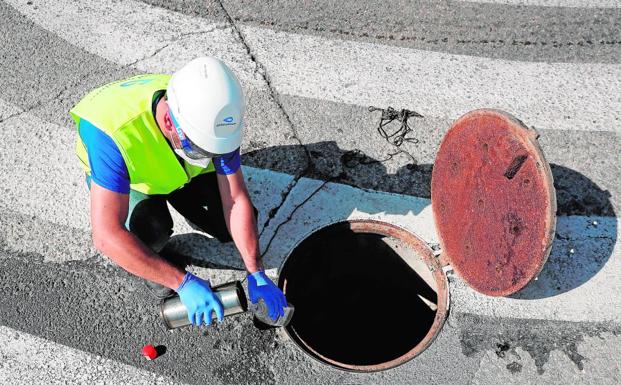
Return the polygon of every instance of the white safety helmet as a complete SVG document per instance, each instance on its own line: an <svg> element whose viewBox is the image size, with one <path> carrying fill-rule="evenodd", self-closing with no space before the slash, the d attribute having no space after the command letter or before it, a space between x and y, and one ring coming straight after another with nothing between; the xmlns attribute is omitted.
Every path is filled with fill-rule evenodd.
<svg viewBox="0 0 621 385"><path fill-rule="evenodd" d="M244 98L242 89L238 80L232 71L221 61L212 57L201 57L192 60L172 75L167 87L167 102L174 122L192 144L213 155L229 153L240 147L243 124L244 104Z"/></svg>

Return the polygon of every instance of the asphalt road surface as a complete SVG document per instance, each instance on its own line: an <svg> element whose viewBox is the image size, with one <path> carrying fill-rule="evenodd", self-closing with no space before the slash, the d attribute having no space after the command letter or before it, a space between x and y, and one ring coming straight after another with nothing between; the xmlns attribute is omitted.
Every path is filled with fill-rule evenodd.
<svg viewBox="0 0 621 385"><path fill-rule="evenodd" d="M213 384L515 384L536 383L617 384L621 382L621 270L618 219L621 198L621 4L618 0L344 1L127 1L49 1L1 0L0 7L0 288L0 383ZM87 92L101 84L142 73L171 73L199 54L219 56L237 72L246 94L247 109L242 161L253 201L259 209L259 228L269 274L276 279L285 256L312 231L346 218L374 218L401 225L431 244L437 243L429 201L431 169L441 139L455 119L476 108L497 108L509 112L540 132L539 141L554 174L558 205L558 224L551 255L539 278L517 294L502 299L476 293L449 271L450 314L434 343L418 357L393 369L372 373L344 372L310 358L281 330L258 331L246 313L212 327L165 331L158 317L158 305L142 282L114 265L91 246L87 187L73 151L76 131L67 111ZM243 266L233 246L216 244L195 231L175 213L175 247L194 258L193 271L217 283L244 278ZM380 113L367 110L369 106L413 109L424 117L411 119L413 141L396 149L376 132ZM146 343L167 347L164 355L149 363L138 354ZM392 327L385 309L369 305L368 314L377 318L375 328Z"/></svg>

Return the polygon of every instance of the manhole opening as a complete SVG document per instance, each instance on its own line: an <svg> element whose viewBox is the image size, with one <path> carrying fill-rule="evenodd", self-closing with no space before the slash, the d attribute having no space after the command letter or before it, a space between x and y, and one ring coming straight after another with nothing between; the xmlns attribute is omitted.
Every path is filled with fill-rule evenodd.
<svg viewBox="0 0 621 385"><path fill-rule="evenodd" d="M418 252L400 238L393 236L395 232L377 230L378 222L374 222L376 228L371 231L358 230L349 222L342 222L324 228L312 234L295 248L284 263L280 276L280 283L288 299L296 308L294 317L287 330L291 338L306 352L326 363L346 369L364 371L382 370L401 364L421 352L437 332L444 317L437 317L438 307L445 299L438 299L438 284L442 286L441 293L445 293L444 281L438 282L438 272L434 275ZM446 307L441 305L441 311L445 312Z"/></svg>

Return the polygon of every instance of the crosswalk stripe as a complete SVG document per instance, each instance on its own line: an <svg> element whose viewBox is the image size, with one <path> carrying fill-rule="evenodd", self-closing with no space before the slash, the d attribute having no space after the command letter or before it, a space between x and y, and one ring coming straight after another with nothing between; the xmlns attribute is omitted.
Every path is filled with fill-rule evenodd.
<svg viewBox="0 0 621 385"><path fill-rule="evenodd" d="M0 99L0 116L6 117L0 124L0 135L4 138L0 143L0 185L5 186L0 198L0 206L25 217L39 218L45 223L55 223L64 227L90 233L89 199L83 171L80 166L74 151L76 134L73 127L65 127L44 121L31 112L25 112L8 102ZM7 225L3 236L15 251L43 253L47 261L56 262L88 258L93 255L92 249L78 243L85 240L90 241L90 236L72 236L65 239L66 235L49 228L44 243L36 239L47 232L40 229L31 227L28 222L15 217L17 223L0 222ZM262 186L250 190L251 197L259 212L259 224L263 223L270 210L277 206L282 194L294 177L286 174L252 168L245 168L246 179L254 186ZM177 235L194 231L175 210L170 209L175 223L174 230ZM18 116L6 118L21 112ZM31 156L36 149L36 157Z"/></svg>
<svg viewBox="0 0 621 385"><path fill-rule="evenodd" d="M621 65L526 63L476 58L311 37L240 25L245 38L269 74L272 85L279 93L358 105L392 105L414 108L427 116L452 119L478 106L504 108L538 128L548 129L621 132L619 104ZM40 25L87 50L122 65L133 65L144 72L171 72L198 53L221 56L236 69L245 87L266 88L242 45L225 23L190 17L129 1L113 5L87 0L67 14L64 2L36 2L36 9L24 0L7 0ZM488 316L584 322L621 322L621 299L601 293L617 293L621 288L621 274L618 220L614 217L572 216L558 218L557 237L547 267L537 280L515 298L492 298L479 295L458 279L451 280L452 310ZM22 110L0 99L0 184L5 187L0 207L16 209L24 220L0 226L6 234L34 219L65 225L49 241L48 247L60 249L47 262L64 262L76 257L74 248L66 248L63 232L74 229L88 234L88 202L82 174L73 155L74 129L47 122L29 113L8 119ZM275 229L320 182L302 177L263 235L262 244L275 235L275 244L266 258L277 266L293 246L314 229L337 220L363 218L383 220L403 226L431 243L437 242L428 199L352 188L338 183L327 184L274 235ZM0 325L0 383L37 383L174 384L173 380L139 368L66 346ZM278 204L276 197L286 189L293 176L244 166L247 176L263 189L250 191L263 216ZM472 2L534 6L621 7L616 0L476 0ZM3 248L43 252L35 241L17 237L0 239ZM173 212L177 232L193 231ZM496 78L483 92L476 88L483 79ZM592 81L583 80L583 72L595 73ZM548 297L529 299L529 296L544 293ZM391 73L406 74L400 78L392 78ZM58 202L50 202L50 196L58 197ZM460 71L460 78L450 75ZM359 74L372 73L368 78Z"/></svg>
<svg viewBox="0 0 621 385"><path fill-rule="evenodd" d="M160 385L181 383L163 376L109 359L72 348L4 326L0 326L0 342L2 359L0 363L0 384L58 384L75 383L102 384L156 384Z"/></svg>
<svg viewBox="0 0 621 385"><path fill-rule="evenodd" d="M75 131L64 128L56 124L46 122L28 112L0 122L0 135L4 138L0 147L0 185L6 186L0 201L3 206L16 208L20 213L50 219L54 218L57 223L68 224L76 228L87 229L91 226L88 215L89 209L84 182L84 173L76 162L75 147ZM49 197L54 197L58 200L52 203ZM9 104L3 100L0 106Z"/></svg>
<svg viewBox="0 0 621 385"><path fill-rule="evenodd" d="M451 285L451 301L454 311L502 317L594 322L621 321L621 297L614 295L603 295L603 293L618 293L621 289L621 243L617 242L621 234L616 217L561 216L557 218L557 233L548 262L536 281L532 281L524 290L512 297L488 297L475 292L458 278ZM267 257L271 264L279 264L306 235L329 224L346 219L375 219L395 224L409 230L430 244L438 243L429 199L357 189L353 187L330 183L296 211L291 221L282 226L274 240ZM291 193L290 198L281 208L266 232L267 236L322 182L310 179L302 178Z"/></svg>
<svg viewBox="0 0 621 385"><path fill-rule="evenodd" d="M500 108L516 115L527 123L541 129L553 129L621 132L621 64L530 63L455 55L368 43L334 40L243 25L239 28L258 59L268 72L273 86L279 93L365 106L371 105L405 107L416 110L426 116L454 119L475 108ZM54 1L42 4L35 10L16 0L9 0L12 5L37 23L85 49L121 64L128 64L153 54L157 47L166 48L154 56L136 63L136 67L147 72L171 72L196 55L216 52L236 70L245 86L261 84L246 54L245 49L230 30L217 23L156 8L146 8L130 0L111 8L107 5L90 0L71 10ZM123 42L136 41L150 35L145 48L107 43L112 39ZM139 23L121 16L137 14L149 22ZM195 34L185 39L180 39L183 35ZM177 32L170 31L172 24Z"/></svg>
<svg viewBox="0 0 621 385"><path fill-rule="evenodd" d="M389 105L413 109L428 117L456 118L468 111L479 108L500 108L516 115L527 124L546 129L621 131L620 123L621 65L550 63L527 63L431 52L367 43L335 40L275 31L248 26L242 26L247 42L257 53L257 58L265 67L276 89L281 93L359 105ZM593 75L585 78L585 72Z"/></svg>
<svg viewBox="0 0 621 385"><path fill-rule="evenodd" d="M522 67L516 73L528 74L539 71L539 76L542 72L551 77L554 70L566 70L561 76L577 76L578 72L584 69L584 65L561 64L552 65L506 62L498 60L481 59L431 53L425 53L425 57L430 57L428 62L423 61L419 51L352 42L330 41L319 38L278 32L252 27L242 26L241 28L250 45L258 50L260 60L267 68L274 85L281 93L315 97L355 104L364 104L360 101L366 99L369 104L376 98L371 98L371 92L375 86L375 92L382 93L377 87L382 83L391 80L385 77L380 81L362 78L354 84L343 84L342 80L330 76L333 72L348 80L353 75L352 71L342 73L345 68L354 66L358 59L365 58L365 68L384 68L379 66L379 58L386 54L390 60L384 59L400 72L406 72L407 63L418 60L418 65L437 69L444 58L444 66L449 65L451 60L457 61L457 66L467 67L467 60L473 62L471 71L486 71L485 64L491 63ZM85 196L81 171L77 168L64 166L73 164L75 160L72 152L74 136L65 134L41 137L39 132L70 132L50 123L41 121L34 117L26 114L3 123L0 129L5 130L7 140L3 144L7 150L2 153L6 157L4 164L10 165L9 153L28 153L29 148L37 148L50 153L40 153L43 158L56 160L43 166L36 164L27 164L28 172L20 169L20 178L13 174L17 168L9 167L4 169L0 177L5 185L16 184L3 199L5 205L20 201L19 209L21 213L49 218L60 223L70 223L72 227L88 230L87 201ZM429 213L421 209L421 212L413 216L416 227L415 232L423 234L425 239L433 241L433 228ZM183 34L183 26L190 28L200 24L200 20L187 21L185 16L166 11L149 8L145 13L153 12L154 20L163 17L162 11L169 17L177 17ZM97 53L106 53L111 58L126 64L136 60L146 52L131 56L122 56L131 53L127 51L115 51L116 48L104 45L101 47L113 49L108 52L99 47ZM102 21L111 20L106 14L109 9L96 3L89 3L90 17ZM41 126L50 125L42 131L18 130L26 135L18 140L8 133L14 130L13 124L28 126L34 124ZM386 196L381 193L366 191L367 196L355 201L368 202L382 202L382 208L378 207L378 212L385 211ZM31 191L30 187L42 178L64 181L57 185L53 183L35 191ZM121 41L132 37L131 34L145 34L145 31L128 26L128 29L119 28L114 31L122 31ZM614 76L619 73L619 65L595 65L605 75ZM51 194L59 194L71 200L57 205L50 205L45 198ZM464 295L459 298L471 299L466 308L475 308L480 303L489 303L489 301L480 301L475 297ZM606 272L610 270L612 275L617 269L614 263L608 263L605 270L600 271L597 276L611 277ZM14 114L16 108L4 103L2 116ZM54 2L39 6L39 12L50 12L54 10ZM318 52L324 53L334 51L334 57L325 57L314 58L307 56L304 52L317 56ZM329 204L332 213L339 213L344 218L358 210L351 207L352 212L346 214ZM599 76L592 86L596 89L606 83L606 78ZM390 85L399 91L404 100L408 100L402 87L397 87L393 81ZM584 222L591 219L587 217L572 217L571 221ZM271 250L277 258L284 258L284 251ZM413 197L396 196L401 205L406 201ZM346 191L349 187L335 184L337 191ZM581 290L574 290L569 292L570 301L579 301L571 296ZM594 245L589 246L588 239L584 249L592 252ZM249 66L242 72L248 75L254 71ZM278 47L296 47L296 50L279 50ZM608 81L608 86L617 87L619 82ZM606 235L611 240L617 239L617 233ZM422 78L412 77L408 80L413 84ZM437 80L442 76L433 74L428 70L431 77ZM163 40L155 39L153 44L165 44ZM66 29L63 33L76 33L75 29ZM399 221L399 216L386 218L392 221ZM293 246L283 241L278 247ZM137 7L136 3L128 2L127 7ZM229 44L235 40L231 38L221 42ZM298 229L299 236L309 229ZM362 92L361 84L366 85L367 92ZM395 98L395 92L386 91L391 97ZM145 63L145 70L155 70ZM446 92L446 85L437 84L437 89L444 87ZM315 215L318 217L333 218L329 215ZM515 304L520 300L504 299ZM613 120L617 118L614 112L609 115ZM246 81L252 81L253 76L246 76ZM615 219L599 219L604 223ZM101 27L99 31L103 31L110 32L107 28ZM59 25L69 28L69 24L58 23ZM76 16L84 16L71 13L74 22ZM616 221L606 228L616 227ZM613 95L609 100L603 102L613 103ZM56 14L63 21L62 12ZM265 39L271 40L271 44L265 44ZM354 92L345 91L346 88L352 88ZM254 171L249 168L249 175L252 176ZM571 128L580 129L585 127L573 126ZM597 280L592 279L586 287ZM80 44L87 43L77 38ZM45 25L50 28L57 28L52 25ZM185 51L190 51L192 47L187 47ZM164 63L162 70L168 69ZM386 98L383 103L391 103ZM559 224L564 221L569 219L560 219ZM273 221L272 225L276 225L279 221ZM479 76L488 76L491 74L487 73ZM562 298L565 293L555 297ZM58 178L49 178L55 174ZM516 308L522 310L522 304ZM77 25L80 29L86 27ZM502 308L512 308L510 305ZM216 29L208 34L220 30ZM306 78L300 74L307 74ZM364 215L371 215L362 211ZM572 241L579 242L578 238ZM71 183L66 183L68 178ZM277 62L276 57L281 58ZM281 210L284 214L287 210ZM529 316L537 316L533 313ZM560 317L556 314L551 316ZM564 105L559 101L559 105Z"/></svg>
<svg viewBox="0 0 621 385"><path fill-rule="evenodd" d="M619 248L615 243L619 236L617 219L613 217L568 216L558 218L557 235L547 267L529 290L533 293L546 293L546 299L494 298L480 296L465 286L457 284L453 292L457 309L484 314L520 318L542 318L573 321L621 321L621 311L608 309L621 309L621 299L615 296L602 296L600 291L617 292L621 290ZM73 155L73 132L42 121L29 112L0 123L0 132L5 139L0 145L0 185L12 187L0 197L0 207L10 208L19 213L89 232L88 200L82 174ZM278 231L265 258L270 266L279 266L292 248L311 231L336 221L354 218L374 218L403 226L430 243L437 243L429 199L360 189L336 183L330 183L296 212L294 217ZM246 176L250 181L252 198L264 219L271 208L278 206L281 192L286 190L293 177L282 173L245 167ZM295 186L284 203L263 233L261 244L265 250L275 230L303 200L323 182L302 177ZM91 254L69 256L76 246L67 247L65 237L59 234L45 238L49 248L55 251L46 257L51 261L63 262L69 259L88 258ZM15 224L7 223L6 234L16 233L16 237L4 239L8 248L23 252L40 252L38 243L30 241L17 230L22 220ZM230 266L240 262L233 247L219 250L217 245L208 249L208 255L226 255L226 260L216 261ZM53 159L46 163L26 162L18 154L28 154L28 148L41 149L41 159ZM188 233L193 231L178 214L174 214L176 233ZM41 127L40 131L26 130L33 125ZM24 136L16 137L9 132L21 132ZM51 203L49 196L62 197ZM574 254L567 254L570 248L576 249ZM14 167L12 162L19 162L21 167Z"/></svg>
<svg viewBox="0 0 621 385"><path fill-rule="evenodd" d="M527 6L563 7L586 8L621 8L621 3L617 0L456 0L463 2L510 5Z"/></svg>
<svg viewBox="0 0 621 385"><path fill-rule="evenodd" d="M9 0L8 3L35 23L88 52L92 53L120 65L131 65L146 72L162 73L170 73L196 56L212 54L231 64L242 83L246 87L256 84L255 67L249 59L245 49L236 38L226 22L185 15L131 0L118 3L113 3L90 0L73 3L73 7L63 2L47 1L30 6L23 0ZM156 57L151 57L157 52Z"/></svg>
<svg viewBox="0 0 621 385"><path fill-rule="evenodd" d="M9 4L44 28L57 33L62 37L88 51L99 55L120 65L126 65L185 35L204 33L223 26L223 22L212 24L201 18L183 15L134 1L122 2L91 1L73 2L42 1L32 5L24 0L8 0Z"/></svg>

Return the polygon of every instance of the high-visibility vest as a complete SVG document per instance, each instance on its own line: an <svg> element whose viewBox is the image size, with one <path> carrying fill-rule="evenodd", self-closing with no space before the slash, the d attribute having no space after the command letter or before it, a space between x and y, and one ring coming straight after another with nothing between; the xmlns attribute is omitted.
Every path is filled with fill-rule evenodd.
<svg viewBox="0 0 621 385"><path fill-rule="evenodd" d="M147 194L167 194L182 187L197 175L214 171L213 161L207 168L196 167L183 161L183 166L179 161L154 120L151 107L154 93L165 89L171 76L163 74L145 74L104 85L90 92L71 109L70 113L79 130L81 119L85 119L108 135L118 147L127 167L131 189ZM86 147L78 134L76 146L76 153L85 171L90 175L90 169Z"/></svg>

